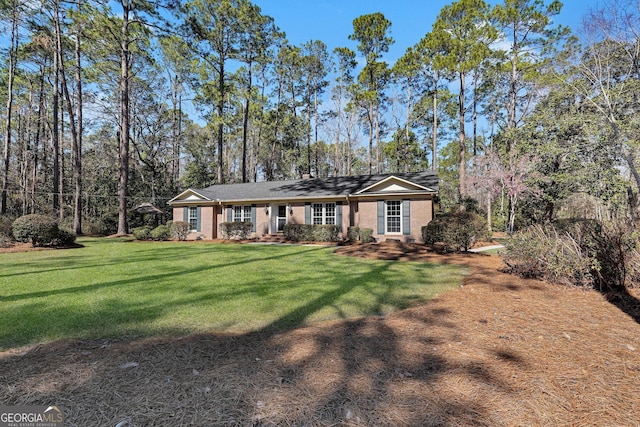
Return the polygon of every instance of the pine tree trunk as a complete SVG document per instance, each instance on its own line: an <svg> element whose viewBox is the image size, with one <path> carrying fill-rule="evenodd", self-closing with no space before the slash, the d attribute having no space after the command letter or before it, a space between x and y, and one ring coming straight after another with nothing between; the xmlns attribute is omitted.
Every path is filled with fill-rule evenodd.
<svg viewBox="0 0 640 427"><path fill-rule="evenodd" d="M465 74L460 72L459 110L459 154L460 158L459 165L459 192L461 201L466 191L466 156L465 114L465 105L464 101L465 97Z"/></svg>
<svg viewBox="0 0 640 427"><path fill-rule="evenodd" d="M74 181L75 185L74 198L74 221L73 225L75 234L82 234L82 149L83 127L83 112L82 83L81 72L82 68L81 59L80 31L76 31L75 52L75 80L77 101L76 108L77 128L73 143ZM82 0L78 0L77 5L78 11L80 11Z"/></svg>
<svg viewBox="0 0 640 427"><path fill-rule="evenodd" d="M438 78L437 74L434 78L434 89L432 102L433 106L433 117L432 140L432 170L437 172L437 138L438 116L437 112L438 100Z"/></svg>
<svg viewBox="0 0 640 427"><path fill-rule="evenodd" d="M60 182L59 141L59 69L58 56L54 54L53 63L54 82L52 104L53 109L52 128L51 134L52 140L53 168L53 216L57 218L59 216L60 204L59 198L60 196L60 189L59 184Z"/></svg>
<svg viewBox="0 0 640 427"><path fill-rule="evenodd" d="M244 108L243 115L243 122L242 145L242 182L244 183L248 182L247 175L247 151L248 129L249 117L250 101L250 97L252 85L252 64L250 60L247 64L248 77L247 80L247 91Z"/></svg>
<svg viewBox="0 0 640 427"><path fill-rule="evenodd" d="M129 142L130 124L129 119L130 115L129 106L129 79L130 59L129 42L128 38L129 34L128 28L129 20L130 4L128 0L122 1L123 13L121 31L120 66L121 64L120 85L120 127L119 150L119 175L118 198L118 225L117 234L123 235L128 233L127 220L127 204L129 161Z"/></svg>
<svg viewBox="0 0 640 427"><path fill-rule="evenodd" d="M218 154L217 177L217 184L224 184L224 155L223 151L224 145L224 124L223 126L224 109L225 73L224 60L219 65L219 76L218 74L219 81L218 86L219 94L218 92L219 99L217 105L218 118L219 122L217 128L217 146Z"/></svg>
<svg viewBox="0 0 640 427"><path fill-rule="evenodd" d="M8 209L7 204L7 199L9 175L9 167L11 151L11 126L13 103L13 89L16 66L18 41L17 10L16 2L12 2L12 27L10 39L9 64L8 68L9 70L7 89L7 111L6 115L5 128L3 158L2 185L2 190L0 198L0 214L6 214Z"/></svg>

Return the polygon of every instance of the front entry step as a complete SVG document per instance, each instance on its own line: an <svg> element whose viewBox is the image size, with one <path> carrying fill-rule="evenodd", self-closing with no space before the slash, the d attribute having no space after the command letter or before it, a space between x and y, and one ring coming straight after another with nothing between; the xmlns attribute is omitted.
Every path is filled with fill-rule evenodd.
<svg viewBox="0 0 640 427"><path fill-rule="evenodd" d="M280 234L266 234L261 237L260 241L264 242L275 243L283 243L287 242L287 241L282 233L278 233Z"/></svg>

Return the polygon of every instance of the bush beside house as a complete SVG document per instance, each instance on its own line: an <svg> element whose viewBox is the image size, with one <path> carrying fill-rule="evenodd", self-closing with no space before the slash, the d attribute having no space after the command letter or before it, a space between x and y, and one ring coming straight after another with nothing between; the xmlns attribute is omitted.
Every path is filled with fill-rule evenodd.
<svg viewBox="0 0 640 427"><path fill-rule="evenodd" d="M338 242L340 239L340 227L333 225L321 225L299 224L285 224L283 231L284 235L287 240L296 241L306 241L329 242Z"/></svg>
<svg viewBox="0 0 640 427"><path fill-rule="evenodd" d="M138 227L133 230L133 236L138 240L146 240L163 241L170 240L173 236L172 232L173 224L169 224L167 225L160 225L154 228L147 226Z"/></svg>
<svg viewBox="0 0 640 427"><path fill-rule="evenodd" d="M358 241L365 243L374 242L373 233L373 228L362 228L355 226L348 228L347 235L347 239L350 243L354 243Z"/></svg>
<svg viewBox="0 0 640 427"><path fill-rule="evenodd" d="M191 229L191 225L187 222L181 221L173 221L171 228L171 234L173 238L179 241L185 241Z"/></svg>
<svg viewBox="0 0 640 427"><path fill-rule="evenodd" d="M166 225L160 225L150 231L150 238L153 240L158 241L162 241L169 240L171 236L171 231L170 226Z"/></svg>
<svg viewBox="0 0 640 427"><path fill-rule="evenodd" d="M482 216L477 213L468 211L456 211L440 215L435 218L427 225L422 227L422 236L425 243L433 245L442 243L444 251L468 251L477 241L489 238L489 233L486 220Z"/></svg>
<svg viewBox="0 0 640 427"><path fill-rule="evenodd" d="M252 222L224 222L220 224L220 228L223 238L228 240L233 239L245 240L249 238L251 234L253 226Z"/></svg>
<svg viewBox="0 0 640 427"><path fill-rule="evenodd" d="M141 226L143 227L138 227L133 229L133 233L132 233L135 239L140 240L150 240L151 228L147 226Z"/></svg>

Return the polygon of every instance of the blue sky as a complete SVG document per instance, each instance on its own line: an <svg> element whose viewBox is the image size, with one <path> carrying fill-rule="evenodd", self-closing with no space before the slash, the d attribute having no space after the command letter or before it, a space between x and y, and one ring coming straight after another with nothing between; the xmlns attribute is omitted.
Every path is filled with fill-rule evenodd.
<svg viewBox="0 0 640 427"><path fill-rule="evenodd" d="M330 51L339 46L345 46L356 50L356 43L348 39L348 35L352 33L352 22L354 18L368 13L381 12L392 22L391 35L396 41L386 58L387 62L393 62L404 53L407 48L415 44L430 30L440 10L453 0L289 0L253 0L253 2L262 8L263 13L274 18L276 24L285 32L291 44L298 45L310 40L322 40ZM580 25L582 18L599 1L595 0L567 0L556 20L560 24L568 26L575 30ZM492 5L498 1L490 1Z"/></svg>

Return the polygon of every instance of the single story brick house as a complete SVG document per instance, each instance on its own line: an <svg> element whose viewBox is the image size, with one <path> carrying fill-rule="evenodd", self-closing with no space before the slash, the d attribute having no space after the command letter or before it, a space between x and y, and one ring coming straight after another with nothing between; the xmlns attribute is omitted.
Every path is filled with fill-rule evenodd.
<svg viewBox="0 0 640 427"><path fill-rule="evenodd" d="M324 224L339 225L344 236L350 226L373 229L373 237L380 241L390 239L422 243L421 228L433 219L435 211L435 198L438 193L438 178L435 172L422 172L385 174L321 178L309 178L296 180L214 185L204 189L187 189L168 202L173 207L173 220L191 223L192 230L187 238L211 240L221 237L219 225L224 222L249 222L253 224L252 237L258 238L279 233L287 223L306 224Z"/></svg>

